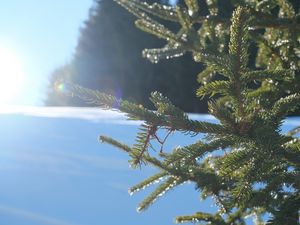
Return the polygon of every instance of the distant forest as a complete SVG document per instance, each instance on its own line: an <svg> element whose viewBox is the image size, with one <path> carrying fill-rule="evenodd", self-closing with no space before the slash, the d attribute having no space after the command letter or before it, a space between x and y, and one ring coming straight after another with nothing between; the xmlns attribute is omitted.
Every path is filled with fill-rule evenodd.
<svg viewBox="0 0 300 225"><path fill-rule="evenodd" d="M142 51L146 48L161 48L166 44L164 40L160 40L153 36L141 31L135 27L134 22L136 18L129 13L124 9L111 0L95 0L89 14L89 18L84 23L83 27L81 28L77 46L74 54L70 62L54 70L50 77L50 81L48 94L44 104L52 106L88 106L85 102L56 93L53 87L55 82L59 80L70 81L88 88L96 89L136 103L141 104L150 109L154 108L149 99L150 93L154 91L159 91L169 98L174 104L187 112L207 113L207 104L206 99L201 100L195 96L196 89L200 87L197 81L197 76L204 67L201 63L196 63L190 54L168 60L163 60L153 64L149 60L142 57ZM219 12L223 18L230 19L233 9L231 0L217 1L223 10ZM249 61L250 67L255 67L255 59L257 52L257 46L253 44L249 46L251 60ZM204 16L209 14L207 5L205 0L199 0L199 5L201 6L200 13ZM157 2L168 4L168 0L143 0L151 4ZM172 23L164 24L173 31L179 29ZM292 0L294 5L299 5L299 0ZM182 4L183 0L179 0L177 4Z"/></svg>
<svg viewBox="0 0 300 225"><path fill-rule="evenodd" d="M134 22L136 18L129 13L124 9L111 0L99 0L94 2L93 6L90 10L89 17L80 32L80 35L76 49L71 61L69 63L58 68L52 73L47 98L44 104L54 106L54 105L61 106L69 105L76 106L88 106L84 102L58 94L53 88L54 83L58 80L67 80L86 87L99 90L143 105L150 108L153 108L149 98L151 92L158 91L169 97L176 105L189 112L206 112L207 105L205 101L200 101L195 96L195 92L199 85L196 81L197 75L202 69L203 65L194 62L189 54L182 57L161 61L155 64L142 57L142 50L146 48L155 48L164 46L166 42L148 34L144 33L135 27ZM151 0L147 0L148 3L153 3L158 1Z"/></svg>

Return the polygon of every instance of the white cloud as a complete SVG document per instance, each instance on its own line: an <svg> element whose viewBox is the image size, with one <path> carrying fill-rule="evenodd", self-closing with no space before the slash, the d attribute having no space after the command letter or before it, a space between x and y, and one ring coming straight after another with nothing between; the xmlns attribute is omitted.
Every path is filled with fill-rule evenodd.
<svg viewBox="0 0 300 225"><path fill-rule="evenodd" d="M103 122L119 124L137 125L141 124L141 121L136 121L126 120L126 116L125 114L115 110L106 110L99 108L93 107L48 107L26 106L8 106L0 108L0 114L18 114L22 115L31 116L51 118L66 118L81 119L96 122ZM189 114L189 118L197 120L204 120L217 121L213 116L204 114Z"/></svg>
<svg viewBox="0 0 300 225"><path fill-rule="evenodd" d="M13 207L1 204L0 205L0 213L2 214L6 214L10 215L14 217L18 217L29 221L32 221L32 224L47 225L79 225L74 223L73 223L63 220L47 216L47 215L40 214L35 212L29 211L25 209Z"/></svg>
<svg viewBox="0 0 300 225"><path fill-rule="evenodd" d="M28 116L32 116L50 118L80 119L89 121L94 122L101 122L114 124L135 125L140 125L142 121L137 121L127 120L126 114L120 112L115 110L105 110L100 108L94 107L48 107L26 106L6 106L4 107L0 107L0 114L16 114ZM205 114L200 114L188 113L190 119L197 120L206 121L216 123L219 121L211 115ZM295 117L293 118L289 118L284 121L284 125L299 125L300 117Z"/></svg>
<svg viewBox="0 0 300 225"><path fill-rule="evenodd" d="M126 120L126 117L124 113L119 112L115 110L106 110L94 107L95 108L89 107L48 107L26 106L6 106L0 108L0 114L16 114L28 116L44 117L49 118L54 118L79 119L86 120L94 122L103 122L120 124L137 125L141 124L141 121L132 121Z"/></svg>

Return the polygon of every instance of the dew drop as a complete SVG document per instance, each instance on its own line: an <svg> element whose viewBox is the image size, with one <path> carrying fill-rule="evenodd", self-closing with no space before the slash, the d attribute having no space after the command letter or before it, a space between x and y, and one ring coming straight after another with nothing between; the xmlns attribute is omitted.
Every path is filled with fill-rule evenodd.
<svg viewBox="0 0 300 225"><path fill-rule="evenodd" d="M131 196L135 193L129 189L128 192L129 195Z"/></svg>

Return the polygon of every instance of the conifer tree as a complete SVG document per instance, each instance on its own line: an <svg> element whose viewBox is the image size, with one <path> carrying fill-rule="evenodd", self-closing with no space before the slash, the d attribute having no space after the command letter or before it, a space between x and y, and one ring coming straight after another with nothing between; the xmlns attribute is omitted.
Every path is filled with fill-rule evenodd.
<svg viewBox="0 0 300 225"><path fill-rule="evenodd" d="M188 181L194 182L203 199L211 196L218 206L218 210L213 214L201 212L176 217L176 223L191 222L202 224L227 225L241 225L246 223L245 218L250 215L254 216L255 224L282 225L299 225L300 195L300 151L299 126L284 135L281 131L281 125L286 116L299 108L300 102L299 60L300 22L299 6L286 0L232 0L227 2L234 8L230 19L222 15L223 0L210 0L204 1L186 0L174 7L157 4L150 5L137 0L114 0L137 17L136 26L145 31L165 40L167 44L162 48L144 50L143 55L152 61L180 56L187 52L192 52L195 61L204 63L206 67L198 76L200 86L197 92L198 97L210 96L209 107L210 112L220 123L213 123L189 119L187 114L171 103L169 99L154 91L150 98L157 110L153 111L136 104L93 90L88 89L72 84L66 84L67 92L84 100L106 108L116 108L127 114L129 119L144 121L136 138L136 144L129 146L109 137L100 136L101 141L112 145L127 153L131 158L130 163L133 168L146 164L158 168L159 172L131 188L131 193L141 190L159 181L156 189L139 204L138 211L143 211L169 190ZM192 138L195 134L204 133L205 137L188 146L178 147L172 150L164 149L164 144L171 132L179 132L190 134ZM249 68L249 50L250 45L257 45L256 68ZM160 20L168 20L180 24L180 28L176 33L162 24ZM149 150L155 141L162 147L157 155ZM208 8L208 15L203 15L201 11L202 3ZM165 137L158 137L158 130L166 130ZM271 215L265 222L263 217L267 212Z"/></svg>
<svg viewBox="0 0 300 225"><path fill-rule="evenodd" d="M155 64L142 57L142 50L146 47L156 47L164 44L164 40L158 39L151 35L145 33L135 27L134 22L136 18L121 7L116 7L115 1L109 0L93 0L93 5L90 11L89 16L80 30L78 41L76 48L69 63L58 68L50 74L49 85L50 89L44 102L47 105L67 105L86 106L89 105L75 98L62 97L54 91L52 87L56 80L61 79L68 80L72 82L92 89L96 89L106 93L115 94L125 99L137 102L149 108L155 109L149 99L150 92L159 91L170 98L174 103L189 112L207 112L207 105L206 101L199 102L194 93L197 89L198 85L195 81L197 77L197 73L204 67L200 64L193 61L190 54L171 60L164 60ZM165 0L146 0L150 4L157 2L169 2ZM169 22L170 25L177 25ZM188 97L189 101L184 100Z"/></svg>

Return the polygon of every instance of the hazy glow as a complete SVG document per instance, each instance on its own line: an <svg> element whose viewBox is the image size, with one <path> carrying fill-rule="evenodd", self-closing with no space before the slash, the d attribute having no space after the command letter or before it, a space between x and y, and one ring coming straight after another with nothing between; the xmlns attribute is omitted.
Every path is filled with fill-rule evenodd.
<svg viewBox="0 0 300 225"><path fill-rule="evenodd" d="M21 62L14 50L10 48L0 44L0 105L13 104L14 104L18 95L21 91L22 86L24 77L23 76L23 72Z"/></svg>

